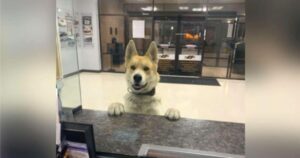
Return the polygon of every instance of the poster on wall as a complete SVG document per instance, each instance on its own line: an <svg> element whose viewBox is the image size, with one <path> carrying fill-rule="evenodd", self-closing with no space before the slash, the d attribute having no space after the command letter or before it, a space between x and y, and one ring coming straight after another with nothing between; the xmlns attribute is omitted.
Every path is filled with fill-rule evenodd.
<svg viewBox="0 0 300 158"><path fill-rule="evenodd" d="M133 38L145 38L145 21L143 20L133 20L132 23L132 34Z"/></svg>
<svg viewBox="0 0 300 158"><path fill-rule="evenodd" d="M227 37L227 38L231 38L232 37L233 29L233 24L228 24Z"/></svg>
<svg viewBox="0 0 300 158"><path fill-rule="evenodd" d="M82 33L83 42L83 46L86 47L93 47L93 35L92 20L92 16L90 15L83 15L82 18L82 29L83 35Z"/></svg>
<svg viewBox="0 0 300 158"><path fill-rule="evenodd" d="M75 32L73 22L73 17L70 13L66 11L67 12L62 12L57 16L58 30L60 39L61 47L64 48L73 47L75 46L74 37Z"/></svg>

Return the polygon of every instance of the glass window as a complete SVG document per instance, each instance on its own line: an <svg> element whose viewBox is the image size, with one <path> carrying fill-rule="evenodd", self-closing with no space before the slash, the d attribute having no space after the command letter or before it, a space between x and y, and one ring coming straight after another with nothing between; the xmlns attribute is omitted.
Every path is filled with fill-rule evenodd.
<svg viewBox="0 0 300 158"><path fill-rule="evenodd" d="M130 156L151 156L155 157L181 155L186 156L187 151L194 156L205 155L209 150L218 154L214 157L224 157L225 152L229 158L244 155L245 125L243 98L245 85L244 77L245 71L245 45L244 41L245 33L245 0L215 1L184 0L180 1L166 0L86 0L84 5L78 7L82 7L89 3L98 4L98 8L91 8L99 14L92 15L92 21L99 22L100 41L93 44L100 46L101 62L101 71L96 72L88 67L84 70L77 58L86 60L91 58L91 47L82 47L83 53L78 55L76 32L76 18L70 18L70 28L66 27L67 32L58 27L58 31L65 32L68 41L73 41L63 45L64 41L60 41L61 45L62 65L64 71L69 70L70 64L63 64L67 61L72 61L78 68L71 71L71 75L66 75L64 88L60 94L64 104L70 104L75 105L73 96L79 96L78 102L82 107L81 111L76 113L71 117L64 117L66 121L93 125L96 150L99 154L114 154ZM68 46L72 51L66 52L63 46ZM70 17L76 17L76 14L70 13ZM69 2L79 1L81 0L69 0ZM79 15L87 13L79 11ZM73 8L71 3L66 5ZM93 65L87 61L88 66ZM74 76L78 76L77 80Z"/></svg>
<svg viewBox="0 0 300 158"><path fill-rule="evenodd" d="M78 73L79 69L78 57L76 37L79 33L77 29L78 20L75 24L76 19L74 13L73 7L74 5L72 0L57 0L57 33L59 41L58 42L58 50L57 54L60 60L59 60L62 70L61 74L63 78L59 79L57 86L58 86L61 103L62 107L69 108L75 108L81 105L80 79L80 77Z"/></svg>

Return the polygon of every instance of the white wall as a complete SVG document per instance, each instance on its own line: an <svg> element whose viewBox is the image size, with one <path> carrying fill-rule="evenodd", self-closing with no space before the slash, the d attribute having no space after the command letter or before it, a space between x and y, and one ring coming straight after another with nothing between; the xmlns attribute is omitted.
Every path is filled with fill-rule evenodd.
<svg viewBox="0 0 300 158"><path fill-rule="evenodd" d="M59 8L60 12L56 13L59 15L64 16L67 11L70 14L79 21L79 27L78 31L82 37L82 15L92 15L93 37L93 46L83 47L82 38L78 40L80 41L73 47L61 47L61 58L63 73L64 75L75 72L79 70L101 70L101 64L99 32L98 7L97 0L57 0L57 9Z"/></svg>
<svg viewBox="0 0 300 158"><path fill-rule="evenodd" d="M97 0L73 0L73 1L75 16L78 12L78 15L87 14L91 14L92 16L93 37L93 47L83 47L82 43L77 46L78 55L79 63L79 69L90 70L101 70L101 61L100 50L99 29L98 6L98 4ZM82 20L80 15L80 30L82 34Z"/></svg>

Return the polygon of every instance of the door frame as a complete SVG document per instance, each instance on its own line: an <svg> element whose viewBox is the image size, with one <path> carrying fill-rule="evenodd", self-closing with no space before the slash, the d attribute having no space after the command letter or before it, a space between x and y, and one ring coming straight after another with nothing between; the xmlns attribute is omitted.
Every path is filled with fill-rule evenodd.
<svg viewBox="0 0 300 158"><path fill-rule="evenodd" d="M182 27L181 25L183 20L188 21L203 21L205 22L208 17L230 18L236 17L240 17L242 16L235 14L237 13L229 13L223 16L218 14L212 15L207 14L202 14L198 15L190 13L167 12L149 12L149 14L148 15L144 15L139 12L129 12L125 15L125 22L124 20L125 26L125 44L129 42L129 35L128 26L130 21L129 20L130 17L151 17L152 19L152 32L151 39L153 42L154 38L154 29L155 20L160 20L158 19L165 20L162 18L166 18L177 21L177 28L176 33L180 32ZM179 72L179 54L182 52L181 47L178 43L180 42L180 36L176 36L176 40L175 41L176 45L175 50L175 66L174 64L175 69L173 73L170 73L170 75L186 75ZM200 71L199 75L195 75L198 77L215 78L219 78L234 79L236 78L232 78L228 75L228 71L231 71L231 67L228 67L227 70L226 77L209 77L203 76L203 62L205 58L205 42L202 38L203 42L203 45L201 55L201 60L199 66ZM235 26L233 29L233 34L235 34L236 30ZM206 25L205 23L204 26L206 29ZM190 76L196 76L194 75L187 75Z"/></svg>
<svg viewBox="0 0 300 158"><path fill-rule="evenodd" d="M156 15L154 16L153 17L153 22L152 26L154 26L155 22L155 20L164 20L168 19L169 20L173 20L177 22L176 26L177 30L176 30L175 49L175 57L174 74L172 75L184 75L179 71L180 69L179 58L179 54L181 54L182 50L182 48L180 44L181 42L181 37L177 34L181 33L182 27L182 22L183 20L188 21L205 21L205 17L203 16L197 16L189 17L191 16L173 15L174 16L168 15ZM199 77L202 77L202 68L204 56L204 45L202 47L203 52L202 50L201 55L201 60L199 64L200 73L201 74L195 76ZM152 40L154 40L154 27L152 27ZM198 48L198 53L200 49L201 48ZM190 76L194 76L196 75L187 75ZM203 42L204 43L204 40L200 40Z"/></svg>

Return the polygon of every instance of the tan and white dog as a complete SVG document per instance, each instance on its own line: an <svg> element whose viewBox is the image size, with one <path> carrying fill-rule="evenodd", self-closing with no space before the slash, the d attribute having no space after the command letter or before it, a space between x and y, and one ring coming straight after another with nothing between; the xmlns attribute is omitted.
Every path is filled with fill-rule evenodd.
<svg viewBox="0 0 300 158"><path fill-rule="evenodd" d="M135 45L133 40L130 40L127 46L126 50L125 59L126 75L126 79L128 87L128 92L125 96L125 106L121 103L113 103L109 106L108 110L108 114L112 116L118 116L125 112L145 114L160 115L164 113L165 117L171 120L177 120L181 117L179 111L173 108L165 108L165 111L161 111L162 107L158 106L162 106L160 98L155 96L155 90L156 86L160 79L159 73L157 71L158 63L158 59L157 52L158 54L157 46L153 40L144 56L140 56L137 52Z"/></svg>

